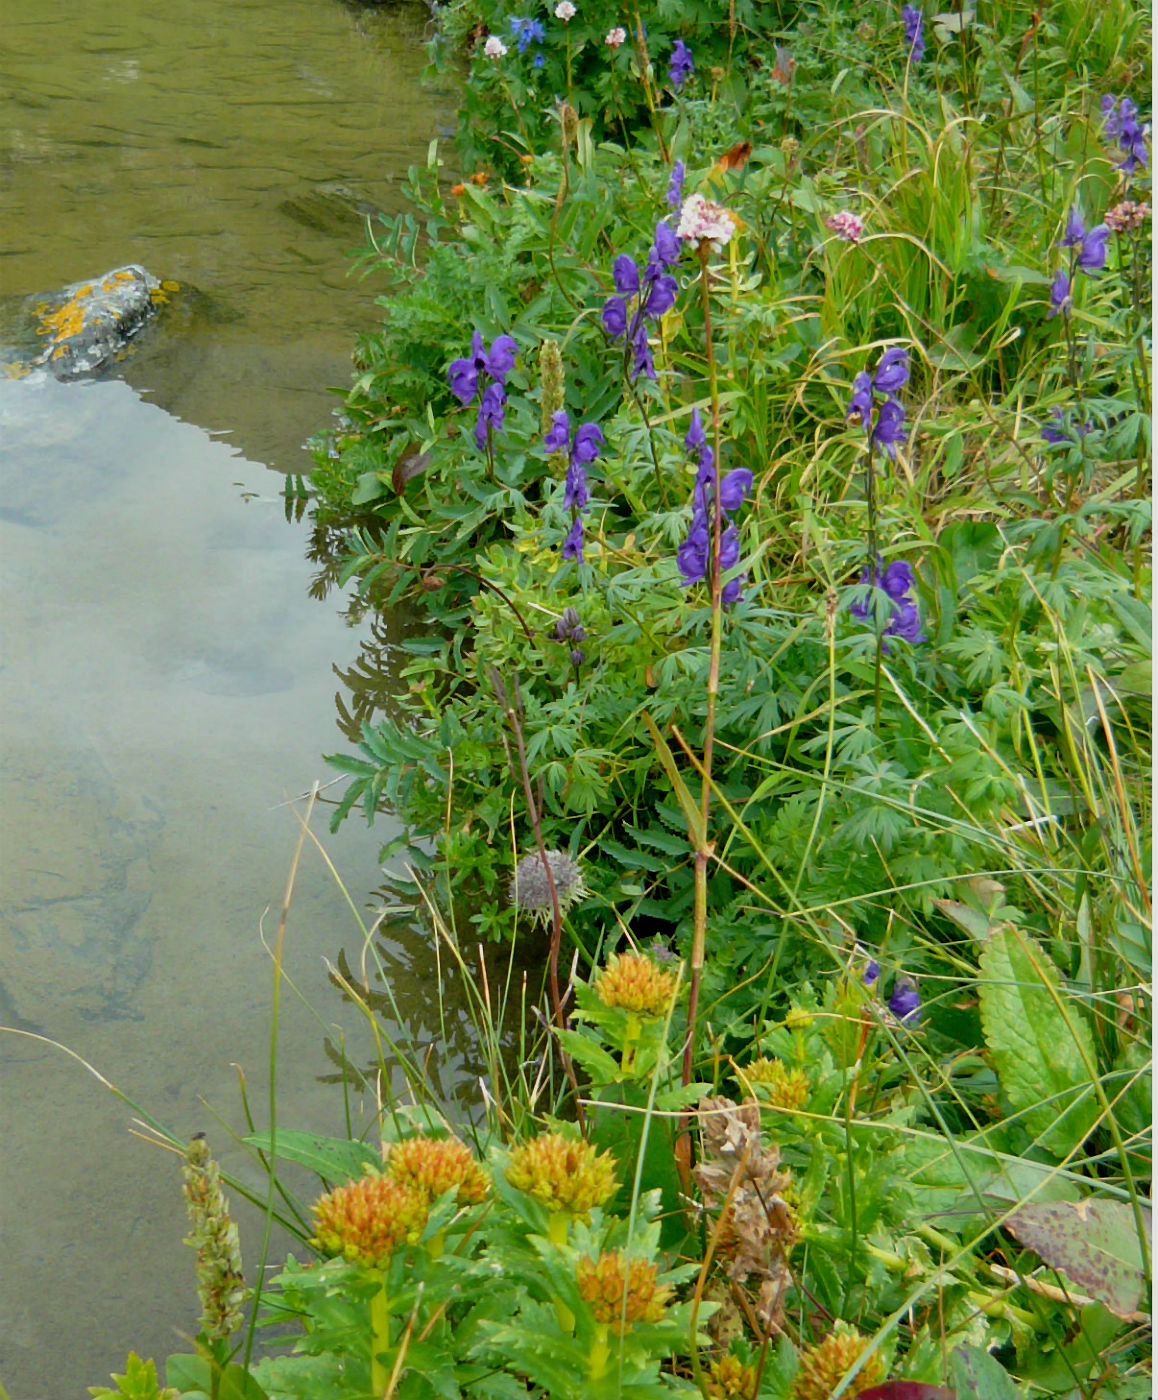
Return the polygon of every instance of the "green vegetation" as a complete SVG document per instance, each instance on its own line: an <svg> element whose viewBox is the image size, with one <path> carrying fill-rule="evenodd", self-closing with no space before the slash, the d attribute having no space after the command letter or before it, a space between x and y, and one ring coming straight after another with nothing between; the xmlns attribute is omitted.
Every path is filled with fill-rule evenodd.
<svg viewBox="0 0 1158 1400"><path fill-rule="evenodd" d="M332 1142L272 1127L245 1139L270 1176L269 1210L304 1246L253 1305L243 1351L215 1323L237 1283L225 1225L195 1224L194 1238L218 1242L197 1357L172 1359L166 1379L186 1397L641 1397L679 1392L789 1400L856 1395L1147 1397L1150 1286L1150 254L1147 15L1133 0L959 5L944 13L833 0L635 5L591 19L584 4L518 10L473 0L444 7L435 58L468 63L460 125L463 183L448 188L437 154L410 178L411 212L375 232L365 261L385 282L382 331L361 340L342 430L318 447L312 506L342 582L356 580L367 607L417 612L400 694L358 720L358 751L330 760L349 779L334 822L388 808L403 821L397 892L425 913L441 955L462 971L488 1073L482 1100L438 1103L416 1048L388 1043L372 975L342 981L379 1036L381 1084L401 1065L415 1103L380 1102L365 1135ZM536 1024L516 986L466 971L478 941L543 946L545 1013ZM286 1161L313 1168L325 1194L310 1207L279 1174ZM275 1329L271 1356L252 1362L256 1325Z"/></svg>

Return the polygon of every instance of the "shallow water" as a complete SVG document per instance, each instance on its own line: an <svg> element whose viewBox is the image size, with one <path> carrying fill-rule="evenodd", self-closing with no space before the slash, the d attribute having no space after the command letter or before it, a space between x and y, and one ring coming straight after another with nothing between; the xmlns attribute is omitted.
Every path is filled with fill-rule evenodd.
<svg viewBox="0 0 1158 1400"><path fill-rule="evenodd" d="M272 939L299 826L291 801L329 773L319 755L349 746L336 727L334 672L357 663L365 633L341 617L341 600L312 601L305 526L285 522L279 473L306 470L301 440L326 422L357 330L374 323L373 285L348 278L346 253L361 242L357 203L396 207L399 178L450 116L446 99L418 88L424 10L360 14L332 0L201 0L193 7L170 0L0 0L0 296L24 298L133 260L191 290L123 365L123 380L62 385L42 376L0 382L0 571L4 641L0 680L0 1021L0 1200L0 1380L14 1400L78 1396L122 1367L129 1347L161 1361L197 1323L177 1160L131 1136L133 1110L43 1035L66 1046L178 1134L203 1130L230 1167L243 1163L213 1113L239 1124L238 1064L259 1118L264 1118L272 972L261 938ZM307 846L287 925L287 967L316 1018L287 989L280 1038L282 1122L339 1132L344 1108L322 1045L327 1028L340 1021L360 1054L357 1019L328 985L323 959L361 952L353 918L319 855ZM380 880L375 853L391 828L351 822L330 838L323 811L312 822L360 907ZM397 945L393 987L420 1036L434 1033L429 955L419 943ZM247 1268L256 1251L253 1217L242 1217Z"/></svg>

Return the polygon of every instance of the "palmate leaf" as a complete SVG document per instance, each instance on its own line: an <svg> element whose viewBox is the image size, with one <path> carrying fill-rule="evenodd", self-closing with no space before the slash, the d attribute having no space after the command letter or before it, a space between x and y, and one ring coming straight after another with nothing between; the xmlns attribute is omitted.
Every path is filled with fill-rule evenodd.
<svg viewBox="0 0 1158 1400"><path fill-rule="evenodd" d="M1024 1123L1046 1149L1061 1158L1079 1146L1092 1130L1098 1113L1088 1067L1095 1064L1093 1041L1075 999L1067 995L1043 950L1021 931L1007 923L991 933L980 959L979 997L983 1031L1003 1089L1013 1109L1024 1114Z"/></svg>

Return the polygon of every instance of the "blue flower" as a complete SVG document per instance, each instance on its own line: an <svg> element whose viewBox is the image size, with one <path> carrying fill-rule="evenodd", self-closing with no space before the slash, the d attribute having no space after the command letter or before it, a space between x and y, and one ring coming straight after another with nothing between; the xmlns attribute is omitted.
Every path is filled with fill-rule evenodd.
<svg viewBox="0 0 1158 1400"><path fill-rule="evenodd" d="M709 576L717 483L714 453L708 444L699 410L693 409L689 428L685 437L685 446L698 460L697 478L693 491L693 512L687 535L677 550L676 559L684 587L707 580ZM747 468L736 468L718 482L721 528L718 565L721 576L733 569L739 561L741 549L737 530L729 517L743 502L752 486L752 474ZM721 598L724 605L731 605L740 597L745 574L723 584Z"/></svg>
<svg viewBox="0 0 1158 1400"><path fill-rule="evenodd" d="M1095 425L1091 420L1079 424L1071 423L1061 407L1055 407L1052 411L1053 423L1042 426L1041 435L1046 442L1054 445L1063 443L1072 444L1078 442L1079 438L1090 432Z"/></svg>
<svg viewBox="0 0 1158 1400"><path fill-rule="evenodd" d="M613 281L617 291L626 296L632 296L638 293L640 285L640 276L638 267L634 260L627 254L621 254L615 260L613 267Z"/></svg>
<svg viewBox="0 0 1158 1400"><path fill-rule="evenodd" d="M664 221L656 225L655 239L643 272L628 254L620 254L614 261L612 275L617 294L605 300L601 313L604 327L613 340L625 335L632 352L630 376L633 381L641 374L654 380L656 375L649 342L649 321L657 320L674 305L679 289L677 280L664 270L677 262L681 251L679 241Z"/></svg>
<svg viewBox="0 0 1158 1400"><path fill-rule="evenodd" d="M677 160L673 166L665 197L668 207L674 210L679 208L682 202L682 192L685 175L685 163L681 160Z"/></svg>
<svg viewBox="0 0 1158 1400"><path fill-rule="evenodd" d="M888 1000L888 1006L893 1015L902 1023L908 1023L918 1016L921 1006L921 1000L915 984L907 976L901 975L896 981Z"/></svg>
<svg viewBox="0 0 1158 1400"><path fill-rule="evenodd" d="M879 555L871 583L888 597L890 605L890 618L883 635L899 637L913 645L926 640L918 607L912 592L915 586L915 578L911 565L905 560L892 561L888 566L883 566ZM862 623L869 620L873 607L871 591L863 599L850 603L849 612ZM864 588L870 584L869 570L866 565L858 581L858 586ZM888 646L884 643L883 649L887 654Z"/></svg>
<svg viewBox="0 0 1158 1400"><path fill-rule="evenodd" d="M500 335L493 341L489 351L485 349L481 335L477 329L473 332L470 356L453 360L448 368L448 378L451 389L464 405L472 402L478 393L480 376L484 375L503 384L513 366L518 352L517 344L510 335Z"/></svg>
<svg viewBox="0 0 1158 1400"><path fill-rule="evenodd" d="M1085 235L1085 227L1079 208L1075 205L1068 210L1064 234L1060 245L1064 247L1075 247L1081 243Z"/></svg>
<svg viewBox="0 0 1158 1400"><path fill-rule="evenodd" d="M628 323L627 310L625 299L620 296L613 296L606 300L602 309L601 316L604 327L614 340L626 333Z"/></svg>
<svg viewBox="0 0 1158 1400"><path fill-rule="evenodd" d="M1061 313L1068 314L1072 306L1071 279L1064 269L1059 269L1054 278L1050 288L1050 310L1047 314L1047 318Z"/></svg>
<svg viewBox="0 0 1158 1400"><path fill-rule="evenodd" d="M584 537L582 516L577 514L574 519L570 530L564 542L562 549L562 558L567 559L574 559L579 563L583 562Z"/></svg>
<svg viewBox="0 0 1158 1400"><path fill-rule="evenodd" d="M907 350L902 347L889 347L882 356L872 380L872 386L878 393L893 394L909 381L910 375Z"/></svg>
<svg viewBox="0 0 1158 1400"><path fill-rule="evenodd" d="M656 263L663 268L671 268L679 261L682 250L682 243L666 222L662 221L657 224L655 232L655 241L650 252L649 261Z"/></svg>
<svg viewBox="0 0 1158 1400"><path fill-rule="evenodd" d="M1087 272L1098 271L1105 267L1107 255L1107 243L1110 232L1109 226L1103 223L1096 226L1084 235L1076 260L1077 267Z"/></svg>
<svg viewBox="0 0 1158 1400"><path fill-rule="evenodd" d="M911 4L906 3L902 9L902 18L905 42L909 49L909 58L912 63L920 62L925 52L925 42L923 34L924 15L922 10Z"/></svg>
<svg viewBox="0 0 1158 1400"><path fill-rule="evenodd" d="M669 78L673 87L677 89L682 86L683 82L694 72L694 63L691 51L682 39L676 39L674 45L669 67Z"/></svg>
<svg viewBox="0 0 1158 1400"><path fill-rule="evenodd" d="M1136 104L1126 96L1119 101L1111 95L1102 98L1101 107L1106 135L1116 138L1127 157L1115 167L1127 174L1132 174L1139 168L1148 168L1148 158L1145 129L1138 123Z"/></svg>
<svg viewBox="0 0 1158 1400"><path fill-rule="evenodd" d="M853 380L853 391L846 419L858 418L861 424L867 426L871 419L873 409L872 378L867 371L859 371Z"/></svg>
<svg viewBox="0 0 1158 1400"><path fill-rule="evenodd" d="M880 405L871 434L871 443L874 448L883 448L891 458L895 458L897 443L901 441L904 434L905 412L904 406L898 401L890 398Z"/></svg>
<svg viewBox="0 0 1158 1400"><path fill-rule="evenodd" d="M869 961L864 970L863 979L865 985L871 987L873 983L877 980L880 974L880 967L879 962L874 959Z"/></svg>
<svg viewBox="0 0 1158 1400"><path fill-rule="evenodd" d="M540 42L546 37L542 22L533 18L521 18L511 17L509 21L512 32L517 42L517 52L523 55L533 42Z"/></svg>
<svg viewBox="0 0 1158 1400"><path fill-rule="evenodd" d="M562 409L553 414L551 427L544 436L543 445L550 452L568 452L568 464L564 485L564 506L572 512L572 523L562 549L563 559L573 558L582 563L584 542L582 517L590 500L585 467L597 457L604 443L604 434L597 423L581 423L572 435L569 415Z"/></svg>
<svg viewBox="0 0 1158 1400"><path fill-rule="evenodd" d="M475 441L480 450L485 449L490 431L497 432L502 429L505 416L506 392L504 386L497 381L488 384L483 393L475 429Z"/></svg>

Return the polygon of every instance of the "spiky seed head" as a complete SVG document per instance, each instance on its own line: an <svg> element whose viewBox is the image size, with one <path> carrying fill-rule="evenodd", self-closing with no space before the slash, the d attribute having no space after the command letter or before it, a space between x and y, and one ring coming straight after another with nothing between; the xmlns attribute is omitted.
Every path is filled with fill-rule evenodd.
<svg viewBox="0 0 1158 1400"><path fill-rule="evenodd" d="M752 1400L755 1394L756 1376L755 1368L733 1355L727 1355L708 1364L707 1393L718 1400Z"/></svg>
<svg viewBox="0 0 1158 1400"><path fill-rule="evenodd" d="M790 1068L778 1059L762 1057L751 1062L740 1071L741 1077L750 1085L758 1100L772 1107L790 1110L803 1108L810 1095L810 1084L806 1074L799 1068Z"/></svg>
<svg viewBox="0 0 1158 1400"><path fill-rule="evenodd" d="M314 1203L315 1243L325 1253L367 1268L385 1268L394 1253L404 1245L418 1243L425 1227L428 1210L428 1198L425 1192L392 1176L369 1174L353 1182L337 1187Z"/></svg>
<svg viewBox="0 0 1158 1400"><path fill-rule="evenodd" d="M566 853L556 850L547 850L541 854L535 851L522 858L517 865L509 890L511 903L546 927L553 921L553 908L548 870L554 883L561 916L588 893L580 866Z"/></svg>
<svg viewBox="0 0 1158 1400"><path fill-rule="evenodd" d="M636 1322L656 1323L661 1321L672 1294L671 1286L657 1285L658 1266L641 1259L627 1261L621 1251L603 1252L597 1260L582 1255L577 1263L576 1275L579 1293L589 1305L595 1321L606 1324L617 1334L631 1330Z"/></svg>
<svg viewBox="0 0 1158 1400"><path fill-rule="evenodd" d="M563 1211L578 1217L585 1217L592 1208L604 1204L614 1193L618 1185L615 1175L615 1163L610 1153L598 1153L592 1144L557 1133L547 1133L530 1140L512 1149L505 1176L512 1186L528 1194L552 1211Z"/></svg>
<svg viewBox="0 0 1158 1400"><path fill-rule="evenodd" d="M805 1349L799 1356L799 1367L792 1392L793 1400L829 1400L834 1391L868 1346L869 1339L846 1324L838 1322L833 1332L818 1343ZM879 1351L873 1353L845 1394L852 1397L882 1382L885 1377L885 1365Z"/></svg>
<svg viewBox="0 0 1158 1400"><path fill-rule="evenodd" d="M546 436L552 429L554 414L564 409L564 369L560 348L556 339L548 338L541 343L539 354L539 366L541 389L541 435ZM566 456L562 452L558 454L565 466Z"/></svg>
<svg viewBox="0 0 1158 1400"><path fill-rule="evenodd" d="M621 1008L646 1019L658 1019L666 1014L675 994L677 983L675 973L660 967L647 956L635 953L612 954L605 969L596 977L595 990L604 1007Z"/></svg>
<svg viewBox="0 0 1158 1400"><path fill-rule="evenodd" d="M459 1205L476 1204L484 1199L490 1188L489 1177L465 1144L454 1138L434 1138L416 1136L391 1145L388 1150L385 1165L386 1174L424 1194L430 1202L457 1186L456 1200Z"/></svg>
<svg viewBox="0 0 1158 1400"><path fill-rule="evenodd" d="M228 1203L222 1189L217 1164L210 1155L207 1140L199 1134L188 1145L182 1170L183 1188L191 1229L184 1242L197 1249L197 1278L202 1317L202 1330L212 1339L227 1339L244 1321L243 1306L246 1296L237 1226L230 1217Z"/></svg>

